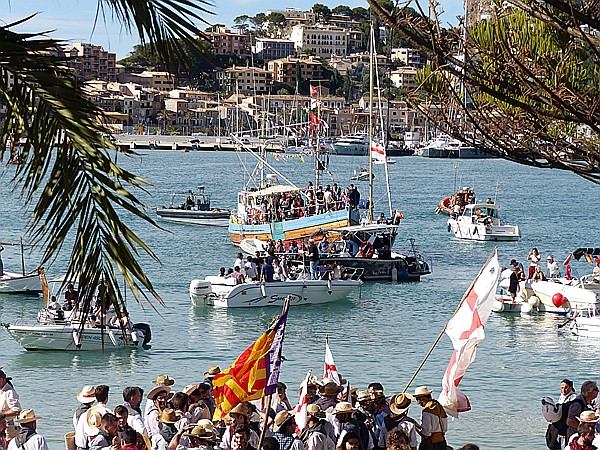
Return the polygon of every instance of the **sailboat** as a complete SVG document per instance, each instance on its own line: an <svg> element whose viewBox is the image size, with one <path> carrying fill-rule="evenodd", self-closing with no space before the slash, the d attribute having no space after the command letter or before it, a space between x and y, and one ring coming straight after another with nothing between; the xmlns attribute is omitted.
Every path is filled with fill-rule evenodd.
<svg viewBox="0 0 600 450"><path fill-rule="evenodd" d="M419 281L421 276L431 273L430 263L416 250L414 240L410 240L411 249L405 254L391 250L397 237L400 220L404 218L401 213L392 209L391 193L389 186L389 173L387 165L385 138L383 134L383 115L381 109L381 98L378 99L381 136L377 142L373 138L373 129L374 81L380 82L374 73L376 66L374 30L371 26L369 117L369 166L368 175L369 187L368 216L363 219L359 225L344 227L328 231L321 231L314 236L316 240L328 239L328 251L320 255L322 262L326 264L338 265L362 270L362 280ZM373 164L378 159L384 166L389 212L390 217L386 219L384 214L374 221L373 208Z"/></svg>
<svg viewBox="0 0 600 450"><path fill-rule="evenodd" d="M28 273L25 271L24 252L23 251L25 244L19 243L0 242L0 294L18 294L37 295L42 293L42 282L40 276L40 270L36 270ZM21 257L21 273L11 272L5 271L1 253L4 249L4 246L19 246Z"/></svg>
<svg viewBox="0 0 600 450"><path fill-rule="evenodd" d="M322 123L318 114L311 113L309 125L315 142L314 155L314 186L311 181L305 190L299 187L268 163L264 146L261 146L260 154L245 146L240 139L233 137L247 152L256 158L257 164L247 183L238 194L236 208L230 218L228 230L232 243L238 245L245 239L257 239L265 242L271 239L284 241L301 240L320 230L325 230L349 226L360 222L359 210L337 201L333 207L323 208L316 204L315 199L319 193L320 175L327 167L327 159L322 159L322 147L319 135ZM258 185L252 186L251 182L255 177L259 179ZM270 174L266 174L265 169L274 171Z"/></svg>

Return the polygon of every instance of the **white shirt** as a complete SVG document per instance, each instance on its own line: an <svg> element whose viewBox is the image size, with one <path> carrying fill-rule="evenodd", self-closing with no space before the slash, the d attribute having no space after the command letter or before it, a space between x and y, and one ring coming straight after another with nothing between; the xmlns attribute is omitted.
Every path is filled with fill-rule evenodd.
<svg viewBox="0 0 600 450"><path fill-rule="evenodd" d="M38 434L35 434L24 444L23 449L26 450L49 450L46 441L44 437ZM10 442L7 450L21 450L21 448L18 444L17 438L13 438Z"/></svg>
<svg viewBox="0 0 600 450"><path fill-rule="evenodd" d="M256 264L253 262L246 262L244 266L247 277L251 278L255 278L257 275Z"/></svg>
<svg viewBox="0 0 600 450"><path fill-rule="evenodd" d="M87 411L80 416L75 428L75 442L76 446L83 448L87 448L91 439L97 435L96 430L92 431L91 427L88 425L87 416ZM98 404L98 406L104 406L104 411L102 415L108 412L113 412L102 404Z"/></svg>
<svg viewBox="0 0 600 450"><path fill-rule="evenodd" d="M162 426L161 422L159 422L158 418L159 412L158 414L158 409L155 407L149 411L145 418L144 422L144 426L148 433L148 436L151 437L160 433Z"/></svg>
<svg viewBox="0 0 600 450"><path fill-rule="evenodd" d="M434 432L441 432L446 433L448 429L448 423L447 418L441 418L438 416L425 411L423 411L422 416L422 435L428 437Z"/></svg>
<svg viewBox="0 0 600 450"><path fill-rule="evenodd" d="M398 429L403 431L409 438L409 446L412 448L417 448L416 429L413 423L408 420L402 420L396 427L389 431L387 429L384 425L380 431L378 446L381 448L387 448L387 438L390 432Z"/></svg>
<svg viewBox="0 0 600 450"><path fill-rule="evenodd" d="M21 411L21 406L19 400L19 396L7 381L4 387L0 391L0 411L10 410L15 411Z"/></svg>
<svg viewBox="0 0 600 450"><path fill-rule="evenodd" d="M554 262L548 262L547 264L548 276L551 278L555 278L560 277L560 270L556 261L552 261Z"/></svg>
<svg viewBox="0 0 600 450"><path fill-rule="evenodd" d="M532 253L530 253L528 257L528 258L530 261L530 266L535 267L539 266L541 258L539 255L536 255Z"/></svg>
<svg viewBox="0 0 600 450"><path fill-rule="evenodd" d="M307 450L335 450L335 443L329 437L324 434L320 432L315 431L309 435L307 442Z"/></svg>
<svg viewBox="0 0 600 450"><path fill-rule="evenodd" d="M233 431L231 426L226 428L222 438L220 445L221 449L231 450L232 446L232 435ZM255 431L251 430L250 438L249 441L249 445L255 448L258 448L259 437Z"/></svg>
<svg viewBox="0 0 600 450"><path fill-rule="evenodd" d="M148 435L148 431L146 429L143 421L141 417L141 415L137 414L133 415L129 413L127 420L128 425L134 429L137 433Z"/></svg>

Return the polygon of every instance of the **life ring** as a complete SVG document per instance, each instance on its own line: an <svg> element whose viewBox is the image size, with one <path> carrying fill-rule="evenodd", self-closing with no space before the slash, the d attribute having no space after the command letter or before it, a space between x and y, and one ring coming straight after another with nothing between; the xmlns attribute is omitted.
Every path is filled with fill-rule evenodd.
<svg viewBox="0 0 600 450"><path fill-rule="evenodd" d="M371 243L367 241L363 241L359 246L359 256L363 257L370 258L374 255L374 248L372 244Z"/></svg>

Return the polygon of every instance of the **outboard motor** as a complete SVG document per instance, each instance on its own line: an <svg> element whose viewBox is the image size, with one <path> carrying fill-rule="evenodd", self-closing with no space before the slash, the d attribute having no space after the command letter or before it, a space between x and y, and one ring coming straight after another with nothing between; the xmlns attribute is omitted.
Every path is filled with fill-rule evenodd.
<svg viewBox="0 0 600 450"><path fill-rule="evenodd" d="M144 339L142 343L142 346L146 346L151 340L152 339L152 335L151 330L149 325L145 323L137 323L132 326L133 329L132 338L135 342L136 339L133 337L133 333L136 333L136 337L137 335L136 330L138 330L142 332L144 337Z"/></svg>
<svg viewBox="0 0 600 450"><path fill-rule="evenodd" d="M193 304L198 304L202 305L206 303L206 299L212 292L212 287L211 282L206 280L195 279L190 282L189 290L191 299Z"/></svg>

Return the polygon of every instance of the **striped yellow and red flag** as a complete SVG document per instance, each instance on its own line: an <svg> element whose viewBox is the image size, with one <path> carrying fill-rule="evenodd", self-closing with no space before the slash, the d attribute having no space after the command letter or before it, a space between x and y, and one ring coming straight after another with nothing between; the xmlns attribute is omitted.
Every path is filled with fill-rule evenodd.
<svg viewBox="0 0 600 450"><path fill-rule="evenodd" d="M212 381L216 406L213 420L219 420L227 414L238 404L246 401L255 400L275 393L280 371L282 346L287 318L287 307L284 305L284 310L275 323L239 356L229 368L216 375Z"/></svg>

